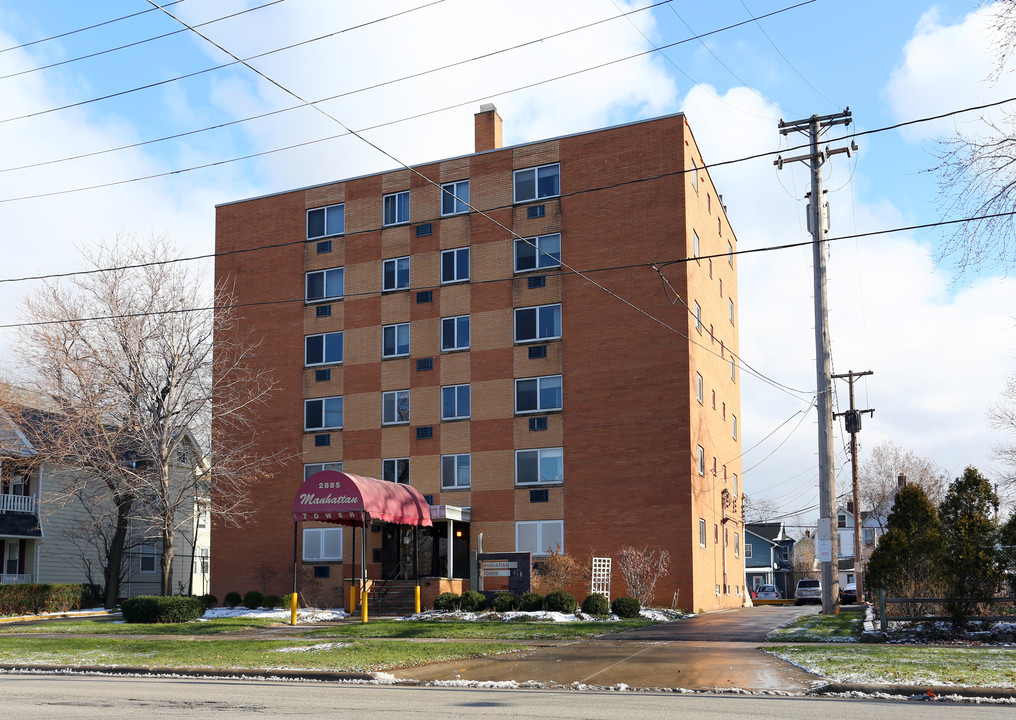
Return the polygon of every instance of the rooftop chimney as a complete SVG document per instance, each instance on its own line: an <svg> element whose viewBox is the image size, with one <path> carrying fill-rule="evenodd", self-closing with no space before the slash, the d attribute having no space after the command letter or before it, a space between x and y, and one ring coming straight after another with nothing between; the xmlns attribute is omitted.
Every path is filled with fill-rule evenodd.
<svg viewBox="0 0 1016 720"><path fill-rule="evenodd" d="M503 146L502 133L502 120L493 104L485 104L480 107L480 112L474 115L475 131L475 152L482 152L499 148Z"/></svg>
<svg viewBox="0 0 1016 720"><path fill-rule="evenodd" d="M898 476L898 488L901 489L906 486L907 482L905 474L901 473Z"/></svg>

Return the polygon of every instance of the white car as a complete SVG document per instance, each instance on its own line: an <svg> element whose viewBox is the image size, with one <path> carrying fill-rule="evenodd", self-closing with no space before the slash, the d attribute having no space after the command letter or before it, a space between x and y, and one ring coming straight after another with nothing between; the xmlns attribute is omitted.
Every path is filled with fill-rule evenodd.
<svg viewBox="0 0 1016 720"><path fill-rule="evenodd" d="M814 579L802 579L798 581L795 596L795 605L801 605L807 602L822 604L822 593L820 580Z"/></svg>
<svg viewBox="0 0 1016 720"><path fill-rule="evenodd" d="M773 599L777 600L782 599L782 594L778 588L774 585L768 584L770 585L762 585L758 587L756 591L758 599Z"/></svg>

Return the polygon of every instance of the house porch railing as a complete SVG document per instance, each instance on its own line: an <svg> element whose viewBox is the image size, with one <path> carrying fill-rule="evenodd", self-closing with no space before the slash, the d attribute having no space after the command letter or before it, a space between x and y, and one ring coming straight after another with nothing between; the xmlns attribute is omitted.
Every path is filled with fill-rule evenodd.
<svg viewBox="0 0 1016 720"><path fill-rule="evenodd" d="M34 583L32 574L0 574L0 585L29 584Z"/></svg>
<svg viewBox="0 0 1016 720"><path fill-rule="evenodd" d="M0 512L17 512L35 514L36 500L35 495L22 495L0 494Z"/></svg>

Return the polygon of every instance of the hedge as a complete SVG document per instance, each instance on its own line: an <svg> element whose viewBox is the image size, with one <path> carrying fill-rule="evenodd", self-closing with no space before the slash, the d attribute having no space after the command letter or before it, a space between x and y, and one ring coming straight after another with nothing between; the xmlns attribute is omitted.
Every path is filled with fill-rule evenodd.
<svg viewBox="0 0 1016 720"><path fill-rule="evenodd" d="M140 596L126 600L122 605L123 620L128 623L142 623L146 624L187 622L203 616L205 609L205 603L201 597L189 596Z"/></svg>
<svg viewBox="0 0 1016 720"><path fill-rule="evenodd" d="M0 585L0 615L20 615L50 612L64 612L90 606L97 596L96 589L88 584L19 584L15 585Z"/></svg>
<svg viewBox="0 0 1016 720"><path fill-rule="evenodd" d="M640 604L634 598L628 597L621 597L614 600L611 605L611 611L616 615L622 618L634 618L639 617L641 608Z"/></svg>

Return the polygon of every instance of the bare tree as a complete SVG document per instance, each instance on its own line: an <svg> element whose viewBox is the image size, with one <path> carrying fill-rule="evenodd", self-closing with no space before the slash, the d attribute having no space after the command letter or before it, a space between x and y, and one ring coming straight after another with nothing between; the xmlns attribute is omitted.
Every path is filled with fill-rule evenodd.
<svg viewBox="0 0 1016 720"><path fill-rule="evenodd" d="M881 533L886 531L885 523L896 496L899 475L905 475L908 483L918 484L936 507L945 496L948 484L946 474L929 459L921 457L891 441L882 441L874 446L868 457L862 462L859 472L861 511L872 512L872 518L878 522Z"/></svg>
<svg viewBox="0 0 1016 720"><path fill-rule="evenodd" d="M955 257L960 272L994 266L1009 268L1016 266L1016 218L1011 214L1016 205L1016 138L1012 129L1016 126L1016 113L1002 111L996 119L982 114L980 129L967 133L958 131L954 138L940 141L936 166L931 170L938 175L940 206L947 217L976 219L955 226L955 231L943 242L939 255ZM1007 64L1016 48L1016 0L998 0L992 3L991 31L986 41L994 45L997 59L995 69L986 80L994 81L1007 71Z"/></svg>
<svg viewBox="0 0 1016 720"><path fill-rule="evenodd" d="M41 450L47 460L86 472L70 474L64 496L102 499L116 510L106 569L106 603L116 600L128 530L132 523L161 541L162 593L171 593L175 533L192 519L197 499L208 499L210 513L226 524L242 522L246 516L249 489L263 478L269 460L260 452L252 421L272 390L273 380L256 365L258 344L237 322L228 294L219 289L213 309L198 275L178 260L175 250L164 238L152 237L143 243L133 236L121 236L112 244L103 243L83 255L91 272L75 276L69 284L50 283L24 301L20 343L22 374L31 389L52 399L59 408L58 431L51 433ZM210 420L213 400L220 415L214 431ZM212 447L203 459L201 445Z"/></svg>
<svg viewBox="0 0 1016 720"><path fill-rule="evenodd" d="M1016 373L1007 378L999 400L990 406L987 415L987 420L989 427L1006 435L1006 438L995 445L994 450L996 458L1004 464L1009 470L1004 479L1011 490L1016 484Z"/></svg>
<svg viewBox="0 0 1016 720"><path fill-rule="evenodd" d="M663 549L652 551L647 548L637 549L631 546L623 546L618 553L618 565L630 594L644 607L649 606L655 598L655 586L658 580L667 574L670 564L670 557L669 552Z"/></svg>

